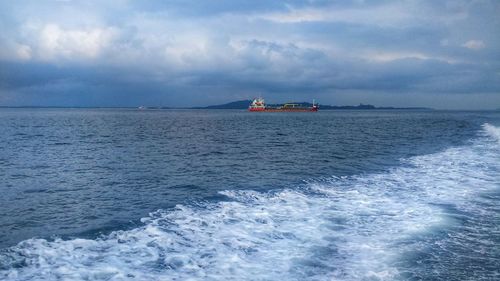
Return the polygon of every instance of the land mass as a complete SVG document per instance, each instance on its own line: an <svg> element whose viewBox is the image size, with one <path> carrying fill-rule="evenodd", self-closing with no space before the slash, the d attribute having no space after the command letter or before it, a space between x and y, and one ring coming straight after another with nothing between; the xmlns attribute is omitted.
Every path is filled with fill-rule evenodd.
<svg viewBox="0 0 500 281"><path fill-rule="evenodd" d="M377 107L373 105L367 104L361 104L354 106L350 105L338 106L319 104L320 110L433 110L432 108L418 107ZM218 105L213 105L202 107L177 107L155 106L140 106L139 109L247 109L252 102L251 100L239 100L241 101L236 101ZM111 107L79 106L0 106L0 108L76 108L85 109L100 108L104 109L109 108L123 109L130 108L137 109L137 107ZM313 104L306 102L293 102L304 107L311 107ZM284 104L267 104L268 106L273 107L278 107Z"/></svg>
<svg viewBox="0 0 500 281"><path fill-rule="evenodd" d="M377 107L373 105L365 104L361 104L354 106L348 105L340 106L336 106L319 104L320 110L383 110L402 109L409 110L407 109L414 110L429 110L432 108L418 107ZM239 101L236 101L218 105L214 105L203 107L192 107L192 109L247 109L252 102L251 100L243 100ZM296 104L300 104L302 106L311 108L312 104L307 102L296 102ZM268 104L268 106L275 107L282 105L280 104Z"/></svg>

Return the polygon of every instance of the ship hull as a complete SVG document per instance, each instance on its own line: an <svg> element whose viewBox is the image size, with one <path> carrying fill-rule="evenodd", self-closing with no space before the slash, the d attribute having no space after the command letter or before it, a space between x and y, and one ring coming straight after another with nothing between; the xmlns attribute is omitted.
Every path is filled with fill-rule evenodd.
<svg viewBox="0 0 500 281"><path fill-rule="evenodd" d="M249 108L249 111L254 112L317 112L318 110L318 108L274 108Z"/></svg>
<svg viewBox="0 0 500 281"><path fill-rule="evenodd" d="M256 112L262 112L267 110L264 108L249 108L249 111Z"/></svg>

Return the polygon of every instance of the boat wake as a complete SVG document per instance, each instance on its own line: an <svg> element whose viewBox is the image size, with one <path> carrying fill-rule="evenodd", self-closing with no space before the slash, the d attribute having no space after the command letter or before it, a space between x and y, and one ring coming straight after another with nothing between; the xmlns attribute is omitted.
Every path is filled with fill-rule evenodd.
<svg viewBox="0 0 500 281"><path fill-rule="evenodd" d="M117 231L98 239L80 239L47 241L43 239L29 239L0 253L0 279L17 280L266 280L383 280L425 278L427 273L438 277L445 274L453 279L490 279L498 276L500 253L491 250L499 237L490 234L488 226L494 228L499 219L500 210L493 201L500 198L490 194L498 193L500 178L500 128L486 123L477 138L465 146L450 148L442 152L403 160L400 166L385 173L336 178L313 182L294 188L264 193L252 191L224 191L227 201L179 205L174 210L158 211L143 219L144 226L132 230ZM458 264L462 252L474 259L476 254L482 258L483 268L461 268L448 259L450 253ZM465 229L481 222L482 233ZM432 265L425 265L425 260L433 260ZM482 217L479 221L472 217Z"/></svg>

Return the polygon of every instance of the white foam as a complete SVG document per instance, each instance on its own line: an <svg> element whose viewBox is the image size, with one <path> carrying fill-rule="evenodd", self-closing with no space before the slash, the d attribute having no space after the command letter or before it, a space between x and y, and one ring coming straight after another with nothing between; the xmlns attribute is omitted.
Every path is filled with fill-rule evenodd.
<svg viewBox="0 0 500 281"><path fill-rule="evenodd" d="M500 141L500 128L494 126L488 123L486 123L482 125L484 132L491 137L498 141Z"/></svg>
<svg viewBox="0 0 500 281"><path fill-rule="evenodd" d="M0 271L0 279L18 280L278 280L392 280L400 274L394 262L408 249L400 242L441 224L453 223L446 219L439 204L453 204L459 208L474 208L466 202L481 192L497 188L499 177L499 142L489 140L498 136L499 128L484 124L484 135L466 146L451 148L443 152L408 159L405 165L385 173L333 179L308 184L307 186L267 193L229 190L221 192L231 200L199 206L178 206L173 210L156 212L143 219L144 226L133 230L115 232L103 238L94 240L82 239L48 241L41 239L30 239L0 255L0 262L6 270Z"/></svg>

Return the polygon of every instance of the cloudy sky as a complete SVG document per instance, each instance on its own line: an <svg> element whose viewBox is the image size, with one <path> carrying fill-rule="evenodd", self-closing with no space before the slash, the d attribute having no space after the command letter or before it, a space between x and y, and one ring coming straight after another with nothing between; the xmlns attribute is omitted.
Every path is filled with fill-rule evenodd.
<svg viewBox="0 0 500 281"><path fill-rule="evenodd" d="M422 106L456 109L491 109L500 108L500 0L443 1L322 1L216 0L129 1L125 0L103 1L52 1L0 0L0 106L38 105L67 106L190 106L222 103L261 95L271 102L315 99L321 103L338 105L367 103L383 106Z"/></svg>

